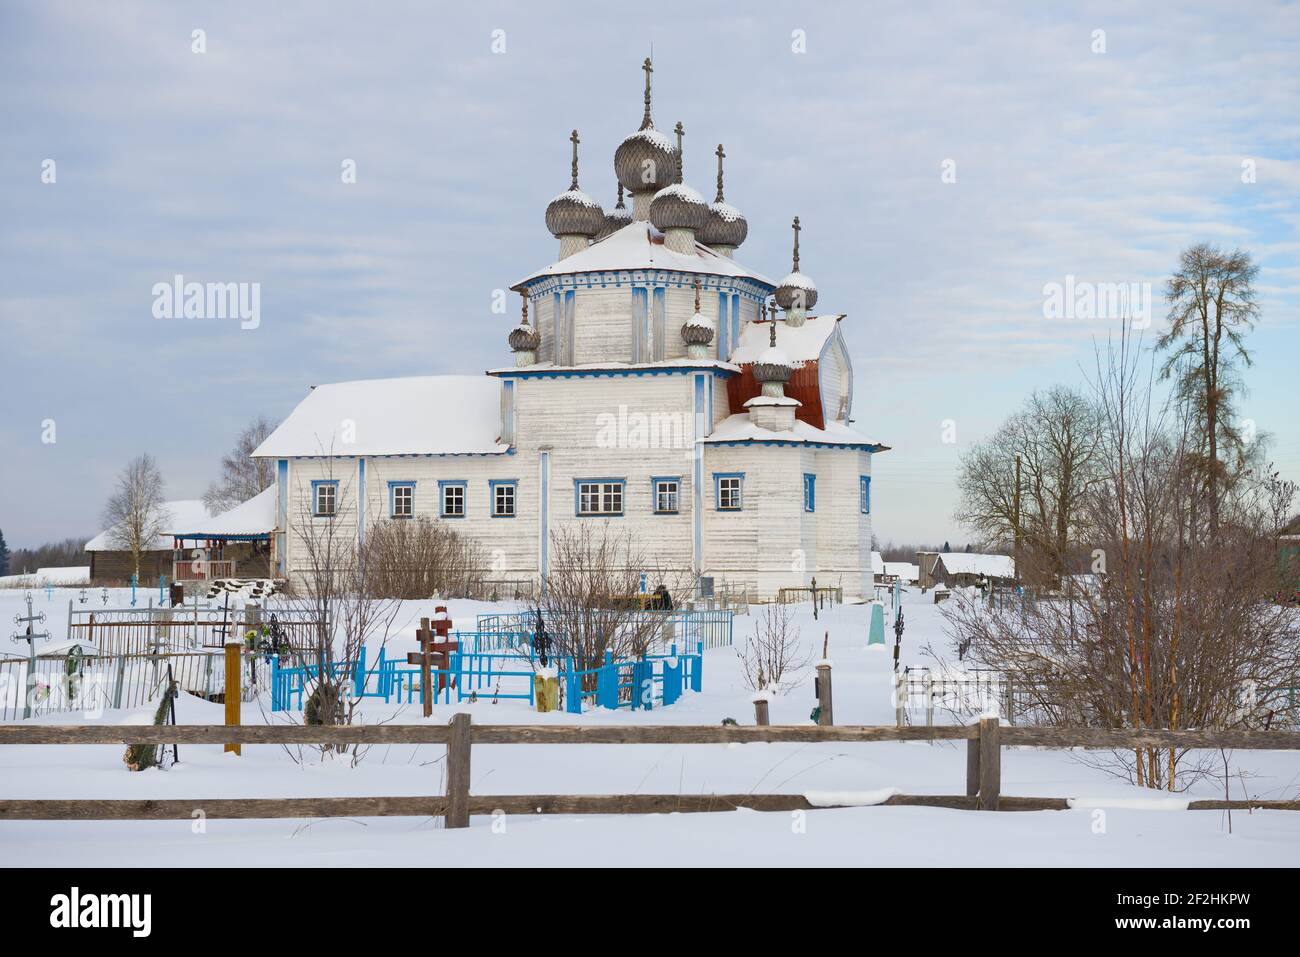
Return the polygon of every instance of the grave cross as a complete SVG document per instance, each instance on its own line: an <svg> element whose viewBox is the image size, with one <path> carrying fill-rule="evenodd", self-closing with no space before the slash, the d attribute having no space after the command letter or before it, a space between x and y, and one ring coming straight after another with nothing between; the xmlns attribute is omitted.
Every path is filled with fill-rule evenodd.
<svg viewBox="0 0 1300 957"><path fill-rule="evenodd" d="M31 595L27 592L25 599L27 610L27 616L15 615L14 622L21 627L25 624L25 630L12 634L12 640L16 642L25 640L28 644L28 667L24 700L24 719L31 718L31 693L36 681L36 658L35 647L36 639L49 639L49 632L35 632L34 623L44 622L46 618L45 613L33 614Z"/></svg>
<svg viewBox="0 0 1300 957"><path fill-rule="evenodd" d="M429 718L434 695L429 694L432 685L432 671L435 667L445 673L449 665L451 653L459 651L459 642L447 639L453 622L447 616L445 606L436 606L432 626L429 618L422 618L417 635L422 650L407 654L408 664L419 665L421 669L421 694L423 705L423 715ZM446 685L446 674L439 673L437 691L441 691Z"/></svg>

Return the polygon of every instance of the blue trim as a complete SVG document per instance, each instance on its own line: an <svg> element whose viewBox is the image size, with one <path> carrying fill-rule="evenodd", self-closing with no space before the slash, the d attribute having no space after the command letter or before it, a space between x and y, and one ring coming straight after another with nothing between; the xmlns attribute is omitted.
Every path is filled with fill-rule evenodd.
<svg viewBox="0 0 1300 957"><path fill-rule="evenodd" d="M740 343L742 322L741 321L740 296L733 294L732 299L732 304L730 312L730 317L732 328L732 346L733 350L738 347ZM761 300L754 300L758 302Z"/></svg>
<svg viewBox="0 0 1300 957"><path fill-rule="evenodd" d="M621 517L625 515L627 506L626 477L585 477L573 479L574 487L574 517L602 518L613 517ZM579 508L579 487L583 484L618 484L620 488L620 500L623 507L617 512L594 512L582 513Z"/></svg>
<svg viewBox="0 0 1300 957"><path fill-rule="evenodd" d="M681 513L681 494L682 488L681 475L668 475L664 476L651 476L652 510L653 514L660 515L676 515ZM671 482L676 483L677 508L672 510L662 510L658 509L659 490L658 485L662 482Z"/></svg>
<svg viewBox="0 0 1300 957"><path fill-rule="evenodd" d="M717 328L718 326L717 355L720 360L727 360L731 352L730 339L730 323L728 312L730 297L726 291L719 291L718 317Z"/></svg>
<svg viewBox="0 0 1300 957"><path fill-rule="evenodd" d="M744 494L743 483L746 472L714 472L713 476L715 488L715 511L743 511ZM740 480L739 492L740 496L740 504L735 507L721 507L720 500L721 480L735 478Z"/></svg>
<svg viewBox="0 0 1300 957"><path fill-rule="evenodd" d="M468 516L468 482L464 480L440 480L438 484L439 490L439 517L447 519L461 519ZM451 487L458 487L462 489L462 513L458 515L454 514L448 514L445 507L445 490Z"/></svg>
<svg viewBox="0 0 1300 957"><path fill-rule="evenodd" d="M658 285L693 290L695 280L699 278L703 290L727 290L738 298L743 297L759 303L775 291L776 285L750 277L721 276L716 274L688 273L671 270L637 269L617 271L590 271L555 275L531 277L510 287L515 291L526 290L530 297L541 296L559 289L576 289L615 288Z"/></svg>
<svg viewBox="0 0 1300 957"><path fill-rule="evenodd" d="M417 483L413 480L389 480L387 484L388 490L389 518L413 518L415 513L415 489ZM399 516L395 512L395 488L406 487L412 489L411 502L411 514Z"/></svg>
<svg viewBox="0 0 1300 957"><path fill-rule="evenodd" d="M805 512L815 512L815 484L816 478L815 474L809 473L804 473L803 478L803 507Z"/></svg>
<svg viewBox="0 0 1300 957"><path fill-rule="evenodd" d="M311 480L312 512L314 517L327 517L331 518L337 515L339 506L338 495L339 480ZM318 488L323 486L332 486L334 489L334 511L330 513L321 513L318 509Z"/></svg>
<svg viewBox="0 0 1300 957"><path fill-rule="evenodd" d="M871 486L871 476L865 475L860 475L859 504L861 514L871 514L870 490Z"/></svg>
<svg viewBox="0 0 1300 957"><path fill-rule="evenodd" d="M890 447L877 444L865 443L828 443L805 441L754 439L748 439L717 441L706 439L707 443L712 446L725 447L737 447L753 445L826 449L838 449L850 451L880 452L888 451Z"/></svg>
<svg viewBox="0 0 1300 957"><path fill-rule="evenodd" d="M662 361L666 354L666 289L660 286L653 289L652 306L650 347L650 357L652 361Z"/></svg>
<svg viewBox="0 0 1300 957"><path fill-rule="evenodd" d="M550 451L540 451L539 456L539 573L541 589L545 594L549 569L549 505Z"/></svg>
<svg viewBox="0 0 1300 957"><path fill-rule="evenodd" d="M633 287L632 292L632 328L631 361L635 363L647 360L644 353L649 321L648 289L644 287Z"/></svg>
<svg viewBox="0 0 1300 957"><path fill-rule="evenodd" d="M715 366L682 365L668 367L638 368L570 369L531 369L527 367L505 370L489 370L487 374L505 379L520 378L577 378L581 377L610 378L636 376L683 375L701 372L710 373L727 378L739 374L739 370L719 368ZM484 454L489 455L502 453L445 453L449 454Z"/></svg>
<svg viewBox="0 0 1300 957"><path fill-rule="evenodd" d="M514 518L518 516L518 480L513 478L508 480L489 480L489 515L493 518ZM508 486L515 490L512 500L512 512L506 514L498 513L496 506L496 489L503 486Z"/></svg>

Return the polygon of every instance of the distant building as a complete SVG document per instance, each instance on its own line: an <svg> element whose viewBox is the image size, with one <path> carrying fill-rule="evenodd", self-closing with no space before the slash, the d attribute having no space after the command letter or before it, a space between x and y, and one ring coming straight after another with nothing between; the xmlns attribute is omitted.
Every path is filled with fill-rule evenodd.
<svg viewBox="0 0 1300 957"><path fill-rule="evenodd" d="M982 579L993 585L1012 585L1016 583L1015 564L1011 556L988 554L951 552L953 553L938 553L930 566L929 577L934 586L943 585L951 588L977 585Z"/></svg>

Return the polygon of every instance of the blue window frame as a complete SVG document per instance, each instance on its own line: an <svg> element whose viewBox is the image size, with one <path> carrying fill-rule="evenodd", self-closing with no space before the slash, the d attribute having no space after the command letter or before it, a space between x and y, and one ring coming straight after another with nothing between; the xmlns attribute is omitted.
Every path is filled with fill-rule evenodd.
<svg viewBox="0 0 1300 957"><path fill-rule="evenodd" d="M313 515L320 517L332 517L337 514L338 502L338 488L339 482L335 480L313 480L311 484Z"/></svg>
<svg viewBox="0 0 1300 957"><path fill-rule="evenodd" d="M655 514L663 515L678 514L680 509L681 476L654 476L652 480L652 509Z"/></svg>
<svg viewBox="0 0 1300 957"><path fill-rule="evenodd" d="M414 518L414 499L416 483L412 481L389 481L388 485L389 493L389 518Z"/></svg>
<svg viewBox="0 0 1300 957"><path fill-rule="evenodd" d="M719 511L738 511L743 509L743 482L745 473L713 473L715 484L715 508Z"/></svg>
<svg viewBox="0 0 1300 957"><path fill-rule="evenodd" d="M870 490L871 482L871 477L866 475L860 476L860 512L863 514L870 514L871 508Z"/></svg>
<svg viewBox="0 0 1300 957"><path fill-rule="evenodd" d="M517 517L517 480L489 480L490 515L494 518Z"/></svg>
<svg viewBox="0 0 1300 957"><path fill-rule="evenodd" d="M585 478L574 480L575 508L575 516L623 516L624 506L626 478Z"/></svg>
<svg viewBox="0 0 1300 957"><path fill-rule="evenodd" d="M804 473L803 478L803 507L805 512L815 512L815 484L816 478L815 474L809 473Z"/></svg>
<svg viewBox="0 0 1300 957"><path fill-rule="evenodd" d="M439 482L440 518L465 518L467 513L467 482L462 480L444 480Z"/></svg>

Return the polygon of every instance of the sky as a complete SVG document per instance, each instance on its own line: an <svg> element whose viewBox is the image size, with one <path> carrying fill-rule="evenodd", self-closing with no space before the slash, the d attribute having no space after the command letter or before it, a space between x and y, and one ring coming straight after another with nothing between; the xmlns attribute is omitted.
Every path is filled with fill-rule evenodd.
<svg viewBox="0 0 1300 957"><path fill-rule="evenodd" d="M543 218L546 202L569 185L569 130L581 130L582 185L608 208L614 201L613 149L641 121L642 59L653 50L656 124L684 123L686 181L712 195L715 144L727 145L727 199L747 215L750 236L735 258L770 277L789 271L791 217L800 215L802 267L819 285L818 312L840 312L855 369L855 427L892 448L874 459L873 520L880 542L965 542L954 482L960 453L987 435L1033 391L1061 383L1086 387L1095 344L1118 326L1115 317L1049 316L1043 291L1055 283L1150 283L1154 297L1149 343L1164 327L1161 289L1183 247L1202 241L1249 250L1259 264L1260 319L1240 412L1271 438L1271 455L1285 477L1300 481L1300 321L1300 6L1274 3L1074 4L659 3L638 5L490 3L0 3L0 526L11 548L96 532L117 472L142 451L159 459L171 498L200 497L241 427L258 414L283 419L313 384L357 378L476 371L510 363L505 338L517 315L493 312L494 293L556 258ZM260 323L155 317L153 286L180 274L193 281L259 283Z"/></svg>

